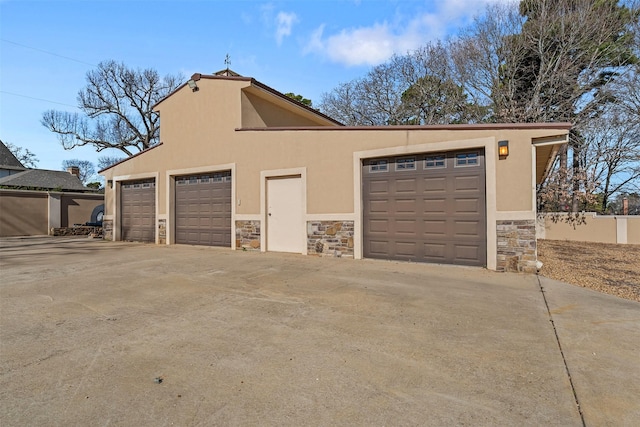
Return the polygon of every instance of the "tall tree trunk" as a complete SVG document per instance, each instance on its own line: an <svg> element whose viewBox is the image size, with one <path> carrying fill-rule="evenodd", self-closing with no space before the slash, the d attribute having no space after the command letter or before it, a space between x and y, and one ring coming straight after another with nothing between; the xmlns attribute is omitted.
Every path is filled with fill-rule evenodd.
<svg viewBox="0 0 640 427"><path fill-rule="evenodd" d="M560 170L559 168L560 177L561 189L560 187L561 194L569 194L569 185L570 185L568 177L568 145L565 144L560 150ZM567 200L563 200L561 210L565 211L567 210L566 201Z"/></svg>
<svg viewBox="0 0 640 427"><path fill-rule="evenodd" d="M579 197L581 185L581 170L580 157L582 148L580 143L578 142L573 145L572 170L572 175L571 179L572 183L572 207L571 211L575 213L579 211L580 206L579 205L580 201Z"/></svg>

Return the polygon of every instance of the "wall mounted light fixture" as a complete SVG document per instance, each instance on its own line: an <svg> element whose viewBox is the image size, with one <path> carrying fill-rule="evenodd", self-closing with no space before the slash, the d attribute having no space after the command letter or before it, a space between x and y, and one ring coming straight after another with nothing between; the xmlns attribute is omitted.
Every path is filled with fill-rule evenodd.
<svg viewBox="0 0 640 427"><path fill-rule="evenodd" d="M107 181L109 188L113 188L113 180L109 180Z"/></svg>
<svg viewBox="0 0 640 427"><path fill-rule="evenodd" d="M198 91L199 89L195 81L196 80L191 79L187 82L188 84L188 85L192 90L194 92Z"/></svg>
<svg viewBox="0 0 640 427"><path fill-rule="evenodd" d="M498 150L499 158L501 159L505 159L509 154L509 144L508 140L503 140L498 142Z"/></svg>

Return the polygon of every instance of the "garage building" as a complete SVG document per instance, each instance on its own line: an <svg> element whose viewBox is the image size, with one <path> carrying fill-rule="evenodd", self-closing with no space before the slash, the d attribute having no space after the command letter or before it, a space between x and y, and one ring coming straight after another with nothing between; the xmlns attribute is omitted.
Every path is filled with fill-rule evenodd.
<svg viewBox="0 0 640 427"><path fill-rule="evenodd" d="M536 186L543 182L570 130L569 123L347 127L253 79L223 72L212 75L194 74L191 79L155 106L162 120L160 144L102 171L107 183L104 221L106 238L165 244L186 244L343 257L383 259L481 266L500 271L535 271Z"/></svg>

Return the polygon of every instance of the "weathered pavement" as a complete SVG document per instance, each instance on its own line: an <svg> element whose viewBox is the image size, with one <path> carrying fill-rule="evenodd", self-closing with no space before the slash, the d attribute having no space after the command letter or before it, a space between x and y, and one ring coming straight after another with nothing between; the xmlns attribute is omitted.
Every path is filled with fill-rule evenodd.
<svg viewBox="0 0 640 427"><path fill-rule="evenodd" d="M390 262L325 259L284 254L262 254L203 247L143 245L84 239L29 238L0 240L0 425L543 425L616 425L640 425L640 304L534 276L494 273L479 269Z"/></svg>

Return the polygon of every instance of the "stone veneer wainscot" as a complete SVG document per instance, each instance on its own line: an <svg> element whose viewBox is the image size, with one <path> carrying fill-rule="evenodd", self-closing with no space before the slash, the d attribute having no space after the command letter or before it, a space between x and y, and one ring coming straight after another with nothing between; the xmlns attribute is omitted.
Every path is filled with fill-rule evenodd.
<svg viewBox="0 0 640 427"><path fill-rule="evenodd" d="M103 220L103 225L102 223L103 231L103 239L106 240L112 241L114 236L113 235L113 220Z"/></svg>
<svg viewBox="0 0 640 427"><path fill-rule="evenodd" d="M513 272L536 273L536 268L537 257L536 250L536 220L499 220L497 223L497 271L508 271Z"/></svg>
<svg viewBox="0 0 640 427"><path fill-rule="evenodd" d="M260 237L261 229L259 220L235 220L236 240L236 249L253 250L260 251Z"/></svg>
<svg viewBox="0 0 640 427"><path fill-rule="evenodd" d="M158 234L159 244L166 244L166 219L159 219L158 222Z"/></svg>
<svg viewBox="0 0 640 427"><path fill-rule="evenodd" d="M353 258L354 254L353 246L354 226L354 221L307 221L307 249L309 255L316 255L334 257L344 257Z"/></svg>

